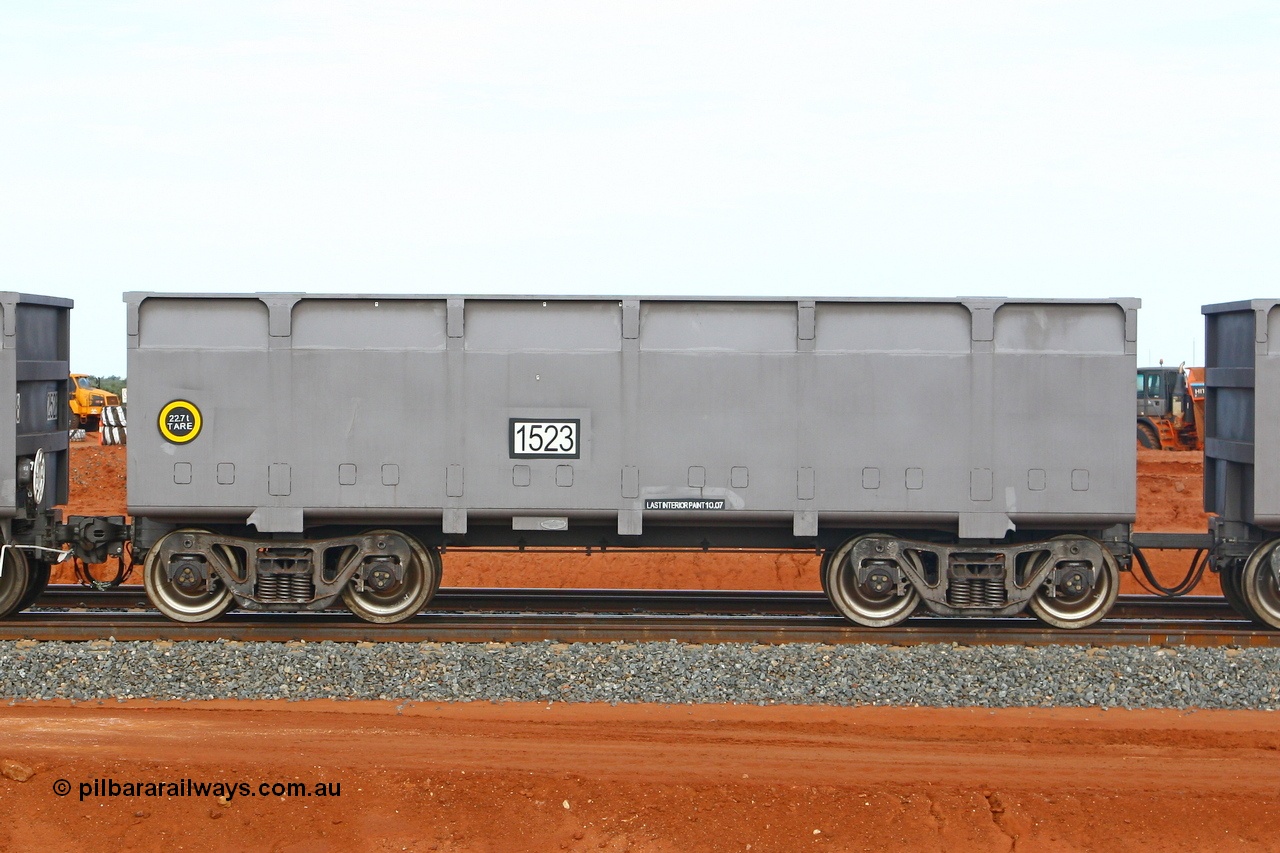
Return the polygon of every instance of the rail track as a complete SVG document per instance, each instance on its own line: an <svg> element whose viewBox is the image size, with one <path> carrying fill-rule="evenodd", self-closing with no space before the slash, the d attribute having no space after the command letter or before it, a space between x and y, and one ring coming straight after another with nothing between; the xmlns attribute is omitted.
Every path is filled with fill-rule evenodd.
<svg viewBox="0 0 1280 853"><path fill-rule="evenodd" d="M0 623L0 640L182 640L390 642L639 642L648 641L789 643L793 642L902 644L955 643L966 645L1115 645L1280 646L1280 633L1260 629L1215 597L1160 599L1138 596L1122 597L1109 618L1091 628L1069 632L1050 629L1029 617L981 620L916 616L896 628L871 630L855 626L838 616L820 592L442 589L425 613L397 625L372 625L338 609L314 613L232 613L214 622L186 626L169 621L152 609L138 587L97 592L76 586L53 586L27 611Z"/></svg>

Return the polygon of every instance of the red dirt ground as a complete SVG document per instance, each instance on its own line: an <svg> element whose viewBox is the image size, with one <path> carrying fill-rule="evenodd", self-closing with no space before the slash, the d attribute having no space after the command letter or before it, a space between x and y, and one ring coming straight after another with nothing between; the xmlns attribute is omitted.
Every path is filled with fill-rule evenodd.
<svg viewBox="0 0 1280 853"><path fill-rule="evenodd" d="M847 851L1279 850L1274 824L1280 805L1280 715L1260 712L1173 712L1055 709L1010 710L798 707L284 702L92 703L18 703L0 710L0 805L11 818L0 823L0 848L41 850L518 851ZM816 588L814 558L752 555L500 557L452 553L446 560L446 582L455 585L607 586ZM1140 454L1139 529L1201 531L1199 460L1195 454ZM341 786L339 797L234 796L110 797L91 793L94 779L141 782L323 783ZM123 450L76 445L71 510L82 514L123 511ZM1166 584L1184 572L1182 555L1159 569ZM72 787L65 798L53 793L60 778Z"/></svg>
<svg viewBox="0 0 1280 853"><path fill-rule="evenodd" d="M11 818L0 823L0 847L16 850L541 851L841 851L1276 850L1274 819L1280 804L1280 719L1264 713L1055 710L967 710L708 706L350 703L146 703L71 705L61 703L22 704L3 710L0 763L26 782L0 776L0 804ZM93 781L168 783L184 781L246 783L250 789L223 802L214 796L105 796L92 790ZM256 796L259 784L325 783L325 797ZM53 793L59 779L71 784L68 796Z"/></svg>

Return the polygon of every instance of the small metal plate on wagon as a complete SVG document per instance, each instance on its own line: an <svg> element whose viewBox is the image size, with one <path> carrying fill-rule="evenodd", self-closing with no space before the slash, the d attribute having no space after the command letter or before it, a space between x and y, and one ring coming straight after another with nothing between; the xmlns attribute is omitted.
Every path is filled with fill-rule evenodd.
<svg viewBox="0 0 1280 853"><path fill-rule="evenodd" d="M196 438L202 428L202 416L197 406L187 400L174 400L163 407L159 415L158 424L160 433L167 441L177 444L185 444Z"/></svg>
<svg viewBox="0 0 1280 853"><path fill-rule="evenodd" d="M576 459L581 458L581 419L539 419L509 418L509 446L510 458L521 459L553 458Z"/></svg>

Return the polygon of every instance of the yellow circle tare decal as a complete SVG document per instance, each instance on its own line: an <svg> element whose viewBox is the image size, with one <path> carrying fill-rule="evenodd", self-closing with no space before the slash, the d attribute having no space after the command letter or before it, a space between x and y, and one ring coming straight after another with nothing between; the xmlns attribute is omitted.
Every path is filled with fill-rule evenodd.
<svg viewBox="0 0 1280 853"><path fill-rule="evenodd" d="M161 435L169 442L183 444L192 441L200 432L202 424L202 417L197 405L185 400L175 400L163 407L159 416L158 424Z"/></svg>

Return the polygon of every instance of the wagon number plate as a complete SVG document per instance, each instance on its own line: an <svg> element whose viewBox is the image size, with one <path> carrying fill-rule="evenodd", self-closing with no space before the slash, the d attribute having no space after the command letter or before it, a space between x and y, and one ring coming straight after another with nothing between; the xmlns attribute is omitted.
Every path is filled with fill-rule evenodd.
<svg viewBox="0 0 1280 853"><path fill-rule="evenodd" d="M511 458L580 458L580 420L535 420L511 418L509 431Z"/></svg>

